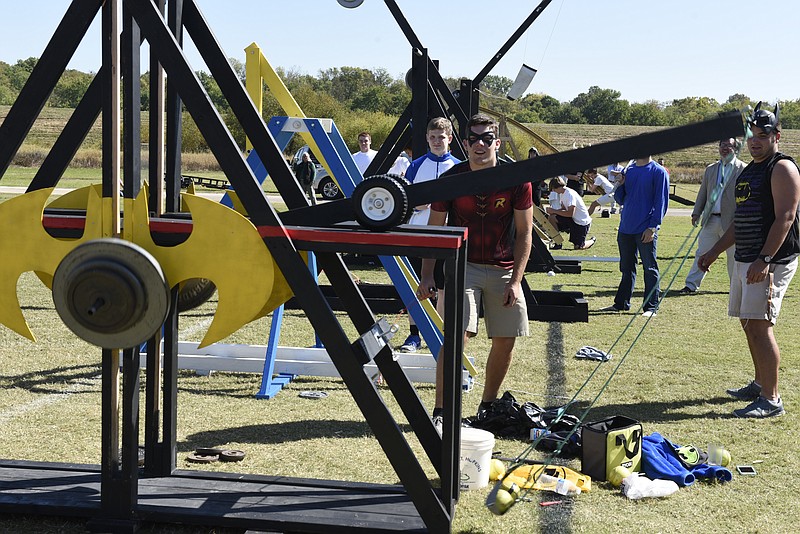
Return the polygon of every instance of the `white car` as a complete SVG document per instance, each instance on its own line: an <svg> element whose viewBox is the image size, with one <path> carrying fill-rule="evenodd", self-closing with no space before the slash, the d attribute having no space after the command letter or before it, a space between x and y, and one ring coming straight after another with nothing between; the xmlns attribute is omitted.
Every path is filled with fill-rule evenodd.
<svg viewBox="0 0 800 534"><path fill-rule="evenodd" d="M329 176L327 171L318 161L307 145L303 145L294 155L292 159L292 165L294 166L302 160L302 156L305 152L309 152L311 159L314 163L316 168L316 174L313 186L314 190L325 200L332 200L344 197L336 182Z"/></svg>

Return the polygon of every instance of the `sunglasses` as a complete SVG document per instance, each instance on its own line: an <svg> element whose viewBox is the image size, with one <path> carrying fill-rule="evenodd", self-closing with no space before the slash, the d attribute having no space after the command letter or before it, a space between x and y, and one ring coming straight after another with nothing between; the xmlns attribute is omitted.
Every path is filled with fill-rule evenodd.
<svg viewBox="0 0 800 534"><path fill-rule="evenodd" d="M497 139L493 132L486 132L482 134L477 134L471 131L470 132L467 138L467 141L470 146L474 145L478 140L483 141L484 145L488 146L492 143Z"/></svg>

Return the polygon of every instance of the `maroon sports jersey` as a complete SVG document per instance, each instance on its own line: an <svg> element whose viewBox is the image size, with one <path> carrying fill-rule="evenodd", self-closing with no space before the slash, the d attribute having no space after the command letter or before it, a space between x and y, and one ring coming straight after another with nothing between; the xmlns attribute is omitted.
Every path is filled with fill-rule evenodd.
<svg viewBox="0 0 800 534"><path fill-rule="evenodd" d="M533 205L531 184L527 182L506 190L474 195L469 195L446 201L431 202L431 210L448 213L448 225L468 228L468 261L472 263L496 265L508 269L513 269L513 250L515 233L514 210L526 210ZM441 176L447 176L470 171L469 161L458 164Z"/></svg>

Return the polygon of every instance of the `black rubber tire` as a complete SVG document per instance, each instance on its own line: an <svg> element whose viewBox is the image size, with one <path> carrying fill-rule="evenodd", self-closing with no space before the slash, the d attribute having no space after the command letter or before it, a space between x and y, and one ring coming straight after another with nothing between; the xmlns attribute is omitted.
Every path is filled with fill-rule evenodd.
<svg viewBox="0 0 800 534"><path fill-rule="evenodd" d="M326 200L333 200L343 198L343 195L339 187L333 179L328 176L321 180L318 187L318 193Z"/></svg>
<svg viewBox="0 0 800 534"><path fill-rule="evenodd" d="M387 175L378 175L366 178L356 186L352 198L352 204L357 222L363 227L372 231L384 231L395 227L408 220L409 210L408 199L403 185L394 177Z"/></svg>
<svg viewBox="0 0 800 534"><path fill-rule="evenodd" d="M181 312L187 311L197 307L205 303L213 296L216 291L216 285L210 280L202 278L187 279L181 286L178 296L178 311Z"/></svg>
<svg viewBox="0 0 800 534"><path fill-rule="evenodd" d="M393 178L400 183L403 188L411 185L411 182L403 176L398 175L394 174L389 174L387 175ZM413 206L409 206L409 207L406 211L406 215L400 223L398 223L399 225L408 223L414 212Z"/></svg>

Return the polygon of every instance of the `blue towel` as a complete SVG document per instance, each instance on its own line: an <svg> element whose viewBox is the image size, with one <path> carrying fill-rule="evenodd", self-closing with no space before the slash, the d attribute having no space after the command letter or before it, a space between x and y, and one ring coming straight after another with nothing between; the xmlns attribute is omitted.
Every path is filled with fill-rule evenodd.
<svg viewBox="0 0 800 534"><path fill-rule="evenodd" d="M732 480L732 473L725 467L702 464L696 466L689 470L683 465L676 453L676 446L658 433L656 432L642 438L642 469L649 478L672 480L680 486L692 485L697 477L713 479L722 482L726 482Z"/></svg>

